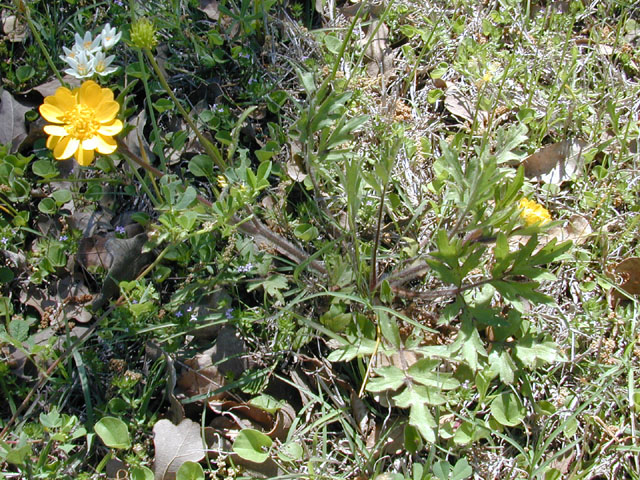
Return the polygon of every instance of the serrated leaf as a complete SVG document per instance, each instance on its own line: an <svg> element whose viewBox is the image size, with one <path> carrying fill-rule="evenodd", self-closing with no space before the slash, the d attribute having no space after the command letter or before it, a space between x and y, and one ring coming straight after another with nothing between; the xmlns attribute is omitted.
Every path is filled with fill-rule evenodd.
<svg viewBox="0 0 640 480"><path fill-rule="evenodd" d="M446 403L446 398L440 394L438 390L420 385L409 385L408 387L401 392L393 397L397 407L402 408L409 408L414 405L420 404L439 405Z"/></svg>
<svg viewBox="0 0 640 480"><path fill-rule="evenodd" d="M514 351L517 358L526 366L530 368L535 368L542 363L552 363L563 359L562 358L555 343L551 341L536 342L532 337L528 336L521 339L520 340L515 347Z"/></svg>
<svg viewBox="0 0 640 480"><path fill-rule="evenodd" d="M366 389L371 392L378 392L390 390L395 390L402 386L406 378L405 374L400 368L393 366L388 366L375 369L375 372L378 376L371 378L367 384Z"/></svg>
<svg viewBox="0 0 640 480"><path fill-rule="evenodd" d="M410 367L409 368L407 373L414 381L428 387L434 387L440 390L449 390L457 388L460 384L458 380L452 377L452 375L447 373L437 371L436 369L440 362L438 361L424 358L419 360Z"/></svg>
<svg viewBox="0 0 640 480"><path fill-rule="evenodd" d="M506 384L513 384L515 372L517 368L508 352L504 350L496 348L489 353L488 361L492 373L498 373L501 381Z"/></svg>
<svg viewBox="0 0 640 480"><path fill-rule="evenodd" d="M417 404L412 406L410 410L409 423L417 429L426 441L432 443L436 441L435 432L436 423L427 406L424 404Z"/></svg>

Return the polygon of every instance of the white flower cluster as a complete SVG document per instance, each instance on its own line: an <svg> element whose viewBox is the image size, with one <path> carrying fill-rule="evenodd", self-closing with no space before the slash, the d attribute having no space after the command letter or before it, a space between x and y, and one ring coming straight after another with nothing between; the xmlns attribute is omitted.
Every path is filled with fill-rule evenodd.
<svg viewBox="0 0 640 480"><path fill-rule="evenodd" d="M99 34L94 39L88 31L82 38L77 32L75 35L75 43L72 49L63 47L65 55L59 57L71 67L65 70L65 72L77 78L86 78L91 77L95 74L103 76L115 72L118 68L110 66L115 57L113 55L107 56L105 52L111 48L120 40L122 33L113 28L107 23Z"/></svg>

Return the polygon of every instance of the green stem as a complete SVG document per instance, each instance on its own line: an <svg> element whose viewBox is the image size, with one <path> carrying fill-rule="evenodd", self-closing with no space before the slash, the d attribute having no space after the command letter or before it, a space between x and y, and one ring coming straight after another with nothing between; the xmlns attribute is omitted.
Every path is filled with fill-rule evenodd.
<svg viewBox="0 0 640 480"><path fill-rule="evenodd" d="M172 100L187 123L193 131L201 144L209 156L222 171L226 170L227 166L219 150L207 139L202 134L189 114L181 104L169 86L164 74L153 56L152 52L146 47L144 51L158 78L163 87Z"/></svg>
<svg viewBox="0 0 640 480"><path fill-rule="evenodd" d="M147 78L145 65L143 59L142 51L138 48L138 57L140 66L142 70L142 80L144 88L146 102L147 104L152 127L156 142L160 142L160 133L158 128L154 110ZM158 153L162 170L165 170L166 161L163 148L159 148Z"/></svg>
<svg viewBox="0 0 640 480"><path fill-rule="evenodd" d="M33 22L31 18L30 11L27 3L22 0L17 0L18 9L24 12L24 16L35 39L39 46L41 51L50 67L62 85L66 85L59 71L55 65L47 49L42 40L40 35Z"/></svg>

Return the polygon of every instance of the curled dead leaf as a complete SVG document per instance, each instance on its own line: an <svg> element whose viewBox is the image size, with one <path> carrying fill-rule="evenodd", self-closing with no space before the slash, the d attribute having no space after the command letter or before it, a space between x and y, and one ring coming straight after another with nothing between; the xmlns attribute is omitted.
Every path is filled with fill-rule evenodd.
<svg viewBox="0 0 640 480"><path fill-rule="evenodd" d="M618 288L613 288L611 292L611 305L613 309L622 302L630 300L630 296L640 294L640 257L631 257L622 261L606 273L618 283Z"/></svg>
<svg viewBox="0 0 640 480"><path fill-rule="evenodd" d="M470 123L474 122L474 117L481 127L487 124L488 118L488 113L484 111L478 111L476 116L476 108L473 102L461 91L455 86L451 86L446 89L444 106L453 115Z"/></svg>
<svg viewBox="0 0 640 480"><path fill-rule="evenodd" d="M0 144L10 144L12 152L17 150L22 141L27 137L28 133L27 127L25 121L25 114L36 106L30 105L17 100L5 89L0 96Z"/></svg>
<svg viewBox="0 0 640 480"><path fill-rule="evenodd" d="M211 399L222 399L227 396L227 392L222 392L214 393L226 384L226 378L213 363L211 353L214 347L204 352L197 354L193 357L184 361L187 370L178 378L177 383L187 397L191 397L199 395L205 395Z"/></svg>
<svg viewBox="0 0 640 480"><path fill-rule="evenodd" d="M522 165L524 166L525 176L529 178L536 178L540 181L560 185L566 181L574 179L581 170L583 161L582 152L587 144L583 141L578 139L567 139L556 143L548 145L523 160Z"/></svg>
<svg viewBox="0 0 640 480"><path fill-rule="evenodd" d="M17 42L22 42L26 38L28 30L26 23L24 23L15 15L10 14L8 10L3 10L1 16L2 30L10 42L16 43Z"/></svg>
<svg viewBox="0 0 640 480"><path fill-rule="evenodd" d="M199 5L199 9L211 20L215 21L219 20L220 15L219 8L219 0L200 0Z"/></svg>
<svg viewBox="0 0 640 480"><path fill-rule="evenodd" d="M554 227L549 230L546 235L541 235L539 238L540 246L546 245L551 239L555 238L559 243L570 239L574 245L581 245L585 243L588 238L592 233L592 229L588 221L584 216L574 214L564 226Z"/></svg>
<svg viewBox="0 0 640 480"><path fill-rule="evenodd" d="M366 46L365 55L371 61L367 66L367 73L373 78L379 74L388 75L393 73L394 65L394 55L388 41L389 35L389 28L385 23L378 20L373 20L370 25L366 36L362 42Z"/></svg>

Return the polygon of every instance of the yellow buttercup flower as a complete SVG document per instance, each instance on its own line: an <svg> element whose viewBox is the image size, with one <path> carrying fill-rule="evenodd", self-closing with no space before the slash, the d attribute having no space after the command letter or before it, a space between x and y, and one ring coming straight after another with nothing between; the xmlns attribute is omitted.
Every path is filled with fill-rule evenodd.
<svg viewBox="0 0 640 480"><path fill-rule="evenodd" d="M116 142L112 137L121 132L123 125L121 121L115 118L119 110L120 106L114 99L113 91L108 88L103 88L93 81L89 80L84 82L80 87L72 91L64 87L59 87L54 95L45 97L44 102L39 108L41 115L52 124L44 126L44 130L49 136L45 145L53 151L54 158L58 160L64 160L74 156L80 165L87 166L92 163L95 151L102 154L110 154L116 150Z"/></svg>
<svg viewBox="0 0 640 480"><path fill-rule="evenodd" d="M526 198L522 198L519 203L519 207L521 210L520 215L527 225L528 226L538 223L541 225L551 222L551 216L548 210L539 204Z"/></svg>

